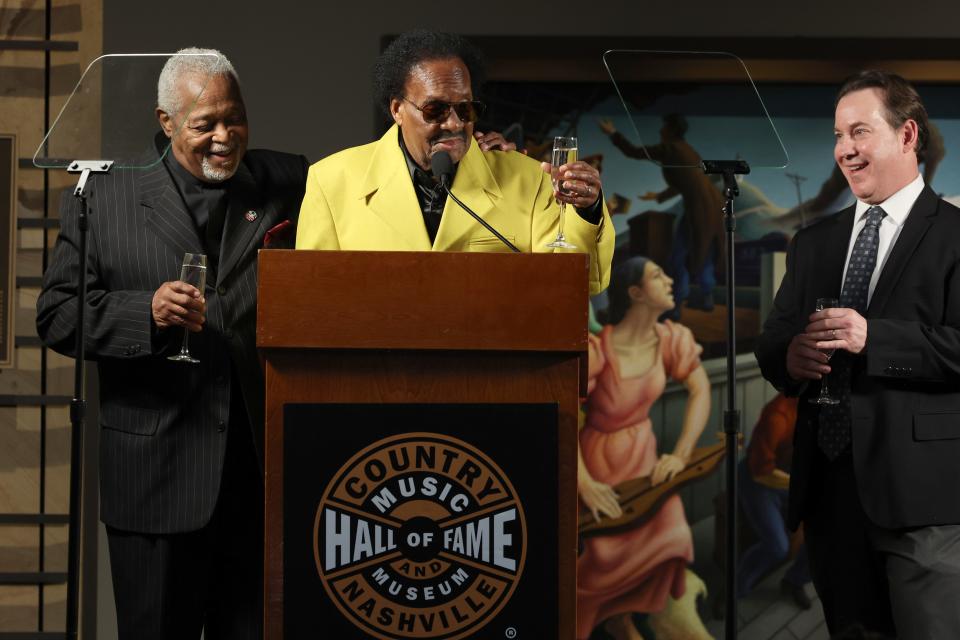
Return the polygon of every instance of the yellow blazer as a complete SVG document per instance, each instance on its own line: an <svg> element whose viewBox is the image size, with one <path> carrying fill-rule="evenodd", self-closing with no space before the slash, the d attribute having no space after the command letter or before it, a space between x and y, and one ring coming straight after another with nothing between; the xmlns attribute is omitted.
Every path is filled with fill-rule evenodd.
<svg viewBox="0 0 960 640"><path fill-rule="evenodd" d="M394 125L376 142L339 152L311 165L299 218L296 242L297 249L453 251L510 251L494 236L488 232L448 197L435 242L431 245L403 152L398 142L398 127ZM517 152L481 151L475 140L471 140L469 149L460 162L451 189L455 195L524 252L552 252L546 245L556 236L560 208L553 196L550 176L541 170L539 163ZM565 216L565 234L568 240L590 256L590 293L595 294L607 287L615 238L614 228L605 203L600 224L588 224L570 206Z"/></svg>

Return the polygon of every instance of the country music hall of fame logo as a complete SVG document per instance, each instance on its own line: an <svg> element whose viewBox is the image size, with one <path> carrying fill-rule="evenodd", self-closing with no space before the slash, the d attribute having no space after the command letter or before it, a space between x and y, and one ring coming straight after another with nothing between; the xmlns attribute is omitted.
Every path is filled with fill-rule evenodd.
<svg viewBox="0 0 960 640"><path fill-rule="evenodd" d="M461 440L437 433L408 433L383 439L365 448L342 466L326 489L315 514L313 538L316 567L328 595L344 615L371 636L385 640L404 638L427 638L449 640L469 637L492 620L510 599L521 576L526 554L526 526L523 508L509 479L487 455Z"/></svg>

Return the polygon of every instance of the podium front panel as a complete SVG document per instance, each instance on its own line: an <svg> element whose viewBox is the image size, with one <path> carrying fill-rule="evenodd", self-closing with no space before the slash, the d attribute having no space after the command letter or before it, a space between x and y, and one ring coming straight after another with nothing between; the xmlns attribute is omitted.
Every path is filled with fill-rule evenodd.
<svg viewBox="0 0 960 640"><path fill-rule="evenodd" d="M289 403L284 406L283 529L283 637L288 640L323 637L368 639L502 637L557 638L561 600L559 575L558 412L557 403L393 403L387 404Z"/></svg>
<svg viewBox="0 0 960 640"><path fill-rule="evenodd" d="M268 639L300 637L299 624L289 624L285 616L311 610L327 624L346 624L356 635L330 635L339 638L383 638L353 624L331 599L323 584L312 545L319 505L338 471L370 447L389 446L383 440L404 434L431 433L457 440L446 445L502 471L523 504L527 560L512 597L480 632L463 635L407 635L394 637L506 637L571 640L575 637L575 569L577 553L577 428L579 360L567 354L481 353L331 350L315 351L270 350L267 354L266 510L265 515L265 632ZM297 421L294 438L314 439L323 445L315 455L308 446L291 445L286 436L288 419ZM524 583L542 580L548 587L536 597L525 595ZM530 503L529 492L550 485L545 503ZM369 505L350 505L346 516L370 516ZM311 587L305 601L287 607L302 595L293 591L303 583ZM357 602L361 585L341 584ZM287 511L291 499L310 507ZM285 578L286 571L301 571L294 583ZM291 565L287 553L298 552L297 568ZM376 527L367 531L376 550ZM390 412L403 412L404 420L389 418ZM387 529L381 528L381 547L386 544ZM350 561L341 568L350 572L353 564L352 546ZM520 625L537 627L521 634ZM464 600L459 615L472 606ZM297 457L306 455L308 461L297 464ZM548 420L538 412L553 411ZM541 568L548 556L554 564ZM543 552L539 561L530 554ZM482 588L490 591L490 579ZM293 462L298 470L286 469Z"/></svg>

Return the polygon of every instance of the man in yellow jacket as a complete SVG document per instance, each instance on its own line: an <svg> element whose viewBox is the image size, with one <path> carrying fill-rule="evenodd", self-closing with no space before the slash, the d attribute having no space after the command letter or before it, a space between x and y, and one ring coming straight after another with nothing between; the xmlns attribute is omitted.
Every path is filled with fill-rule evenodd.
<svg viewBox="0 0 960 640"><path fill-rule="evenodd" d="M549 252L547 245L556 236L560 215L559 201L572 205L565 217L564 232L568 241L590 256L590 293L596 294L607 286L616 233L601 195L599 172L582 161L561 166L559 192L553 190L549 163L539 163L517 152L484 150L491 145L474 139L473 127L484 106L473 98L483 78L479 54L468 42L456 35L418 31L403 34L386 49L375 66L375 82L380 104L388 110L395 123L378 141L336 153L311 166L299 219L296 248L301 249L477 251L508 251L504 244L449 199L430 169L433 155L443 150L449 154L456 170L450 191L523 252Z"/></svg>

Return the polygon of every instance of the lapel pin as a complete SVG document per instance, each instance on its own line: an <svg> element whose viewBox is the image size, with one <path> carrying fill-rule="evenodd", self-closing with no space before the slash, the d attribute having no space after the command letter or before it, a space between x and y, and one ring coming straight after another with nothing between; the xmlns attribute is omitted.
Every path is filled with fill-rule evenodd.
<svg viewBox="0 0 960 640"><path fill-rule="evenodd" d="M248 210L244 215L245 219L249 222L253 222L257 219L259 214L253 210Z"/></svg>

